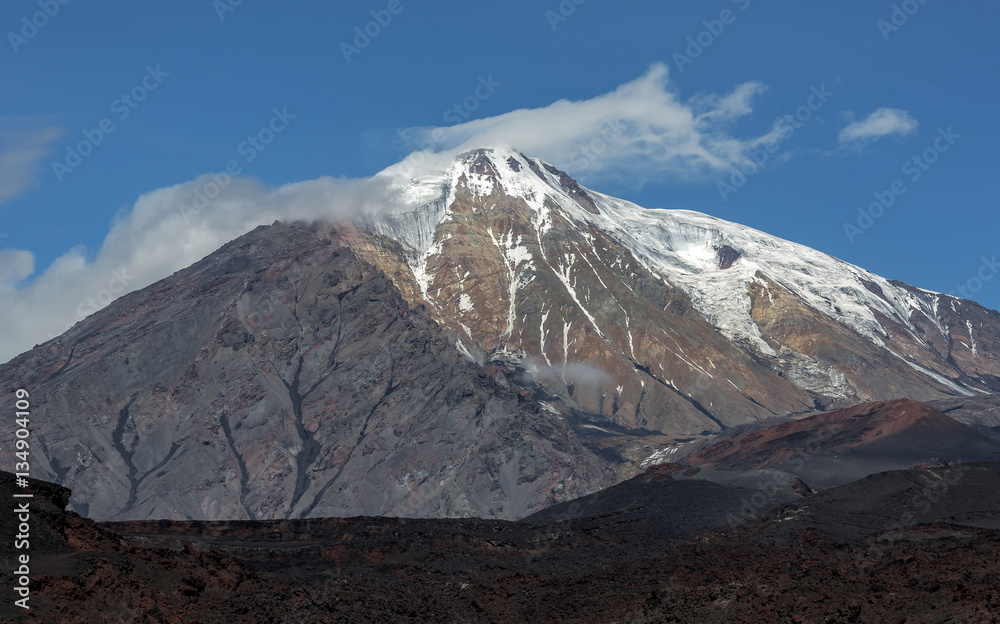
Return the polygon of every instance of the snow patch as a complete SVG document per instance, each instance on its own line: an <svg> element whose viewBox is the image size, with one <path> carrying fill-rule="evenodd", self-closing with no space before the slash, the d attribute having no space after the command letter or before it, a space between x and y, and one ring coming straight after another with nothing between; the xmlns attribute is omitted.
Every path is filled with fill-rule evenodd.
<svg viewBox="0 0 1000 624"><path fill-rule="evenodd" d="M461 312L468 312L473 310L473 305L472 298L468 294L462 293L459 300L459 308Z"/></svg>
<svg viewBox="0 0 1000 624"><path fill-rule="evenodd" d="M977 346L974 337L973 333L973 329L971 321L966 320L966 324L968 329L971 346L970 348L973 355L977 355Z"/></svg>
<svg viewBox="0 0 1000 624"><path fill-rule="evenodd" d="M670 458L684 445L671 445L655 452L641 462L639 468L644 469L648 468L649 466L669 462Z"/></svg>

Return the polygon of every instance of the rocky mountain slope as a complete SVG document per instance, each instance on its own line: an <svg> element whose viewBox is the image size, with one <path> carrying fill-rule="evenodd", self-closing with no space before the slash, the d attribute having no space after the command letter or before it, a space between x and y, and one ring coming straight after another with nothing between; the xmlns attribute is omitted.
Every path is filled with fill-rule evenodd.
<svg viewBox="0 0 1000 624"><path fill-rule="evenodd" d="M519 359L546 387L570 404L626 425L681 435L715 430L776 415L802 414L869 401L905 397L922 400L1000 390L1000 314L976 304L890 281L819 252L742 226L688 211L650 210L581 187L567 173L511 149L497 147L468 152L444 169L417 171L402 164L380 174L399 190L402 199L386 214L364 220L369 229L400 243L397 248L372 235L354 243L360 254L388 272L409 302L424 305L438 322L454 331L465 351Z"/></svg>
<svg viewBox="0 0 1000 624"><path fill-rule="evenodd" d="M929 402L930 405L955 419L976 429L1000 442L1000 394L993 394L938 400Z"/></svg>
<svg viewBox="0 0 1000 624"><path fill-rule="evenodd" d="M802 481L784 472L773 470L739 471L713 471L694 466L671 464L662 464L649 468L645 473L590 495L549 507L524 518L522 522L538 525L558 525L559 530L584 531L599 535L605 539L637 540L653 542L680 541L713 531L730 529L745 524L749 517L767 517L780 508L799 503L813 492Z"/></svg>
<svg viewBox="0 0 1000 624"><path fill-rule="evenodd" d="M815 415L719 441L682 458L685 463L722 470L739 470L778 469L797 476L813 487L826 488L851 482L873 473L907 468L920 464L956 464L975 461L1000 461L1000 443L927 405L906 399L868 403L829 413Z"/></svg>
<svg viewBox="0 0 1000 624"><path fill-rule="evenodd" d="M920 534L911 528L919 525L945 527L953 530L968 529L984 529L1000 532L1000 462L972 462L943 467L883 472L818 493L783 511L766 526L765 534L790 540L799 532L808 532L819 537L844 543L876 536L882 543ZM948 530L930 531L945 536Z"/></svg>
<svg viewBox="0 0 1000 624"><path fill-rule="evenodd" d="M75 510L96 519L243 519L360 515L520 517L551 503L591 492L615 480L608 463L576 436L569 425L510 382L505 368L475 364L461 356L425 311L409 308L387 277L339 243L337 230L276 225L256 230L171 278L123 298L72 328L67 334L0 367L0 396L11 397L15 388L28 388L32 398L32 475L71 486ZM0 440L0 462L13 466L12 428Z"/></svg>
<svg viewBox="0 0 1000 624"><path fill-rule="evenodd" d="M464 153L445 169L413 172L400 165L380 174L398 198L382 212L348 225L271 225L247 234L191 267L115 302L58 337L0 367L0 409L7 409L17 387L32 393L33 474L74 488L73 508L94 519L249 519L360 515L520 517L633 476L685 442L766 419L799 417L867 399L954 399L1000 388L1000 315L968 302L894 283L810 249L737 225L692 212L649 210L583 188L553 166L502 147ZM0 461L12 465L12 430L0 431Z"/></svg>

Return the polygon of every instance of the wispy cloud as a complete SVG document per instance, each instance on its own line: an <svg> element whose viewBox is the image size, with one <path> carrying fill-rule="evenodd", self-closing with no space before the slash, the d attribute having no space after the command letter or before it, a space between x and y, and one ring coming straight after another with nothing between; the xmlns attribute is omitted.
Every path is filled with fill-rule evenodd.
<svg viewBox="0 0 1000 624"><path fill-rule="evenodd" d="M0 117L0 204L8 201L37 184L37 175L43 159L50 154L54 143L63 135L63 131L56 126L48 125L44 119L35 117Z"/></svg>
<svg viewBox="0 0 1000 624"><path fill-rule="evenodd" d="M673 88L666 64L653 64L644 75L605 94L579 101L561 100L540 108L516 110L505 114L446 127L423 127L401 131L402 138L416 149L432 144L431 151L452 153L483 146L508 145L564 168L584 182L606 179L625 179L637 184L659 179L693 179L724 171L745 161L747 151L764 137L738 138L731 133L733 122L752 113L752 101L767 88L759 82L746 82L725 95L699 94L683 102Z"/></svg>
<svg viewBox="0 0 1000 624"><path fill-rule="evenodd" d="M34 272L34 257L30 252L21 250L0 250L0 295L8 295L12 293L18 284Z"/></svg>
<svg viewBox="0 0 1000 624"><path fill-rule="evenodd" d="M38 275L31 252L11 249L0 253L0 292L8 296L0 311L0 362L55 336L120 295L148 285L194 263L254 227L278 221L343 220L394 204L389 178L382 176L357 180L324 178L271 189L242 178L219 183L219 173L141 195L131 210L119 216L96 254L81 247L72 249ZM753 112L753 102L767 88L759 82L745 82L724 95L700 93L682 102L672 87L667 66L655 63L644 75L605 94L581 101L561 100L542 108L518 110L498 116L440 128L415 128L400 133L404 142L427 147L421 166L446 167L453 154L475 147L500 144L514 146L526 154L549 161L584 181L619 179L635 185L663 179L712 180L720 173L750 162L748 154L766 142L780 139L786 131L777 120L764 136L739 137L732 132L736 123ZM0 178L0 201L28 188L40 160L60 134L57 128L8 119L0 121L4 163ZM198 198L214 197L207 205L199 205Z"/></svg>
<svg viewBox="0 0 1000 624"><path fill-rule="evenodd" d="M154 191L140 197L130 212L118 216L96 255L79 246L69 251L36 277L34 255L27 250L0 250L0 295L5 300L0 310L0 363L62 333L75 323L124 294L146 286L188 266L255 227L281 221L345 220L364 212L371 212L393 203L391 192L381 179L356 180L325 178L270 189L246 179L233 179L214 201L198 210L187 209L198 191L213 183L213 178L207 175L190 182Z"/></svg>
<svg viewBox="0 0 1000 624"><path fill-rule="evenodd" d="M861 146L891 135L906 136L916 131L919 125L918 121L904 109L879 108L865 119L851 123L840 131L838 139L841 146Z"/></svg>

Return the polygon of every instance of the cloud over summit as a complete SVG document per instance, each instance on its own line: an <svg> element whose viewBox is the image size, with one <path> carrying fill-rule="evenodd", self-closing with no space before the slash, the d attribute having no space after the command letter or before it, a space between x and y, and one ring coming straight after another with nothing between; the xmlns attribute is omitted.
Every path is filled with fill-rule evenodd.
<svg viewBox="0 0 1000 624"><path fill-rule="evenodd" d="M62 333L78 321L99 310L119 296L144 287L194 263L257 226L282 221L344 220L366 211L374 211L391 202L391 192L381 179L356 180L325 178L268 189L251 180L233 178L215 195L213 184L218 185L219 176L205 175L192 181L142 194L130 211L117 217L97 254L90 254L81 246L68 251L42 273L34 277L34 255L25 250L0 250L0 293L5 294L5 305L0 308L0 363ZM215 198L203 205L196 200L208 189Z"/></svg>
<svg viewBox="0 0 1000 624"><path fill-rule="evenodd" d="M591 183L607 179L627 179L639 184L658 179L691 179L726 170L746 160L745 152L763 137L741 139L732 135L731 128L735 121L752 113L752 101L767 88L759 82L746 82L725 95L698 94L683 102L670 82L669 67L657 62L640 77L609 92L586 100L561 100L540 108L515 110L505 114L446 127L423 127L401 131L402 139L414 148L451 154L483 146L508 145L565 169L582 181Z"/></svg>
<svg viewBox="0 0 1000 624"><path fill-rule="evenodd" d="M269 189L250 180L215 173L141 195L129 212L118 215L99 250L90 253L82 247L71 249L38 275L33 254L24 250L0 250L0 289L8 299L0 311L0 362L57 335L117 297L150 284L188 266L255 227L277 221L339 220L377 211L393 203L391 175L349 180L326 177ZM424 167L444 167L461 151L491 145L508 145L560 167L587 184L613 180L636 186L655 181L707 181L750 162L748 154L757 146L782 135L778 121L762 136L740 137L735 132L736 124L753 113L753 104L767 86L751 80L724 94L698 93L685 100L680 99L667 66L657 62L641 76L609 92L583 100L560 100L540 108L519 110L445 127L421 127L400 131L399 139L417 151L393 171L406 171L410 160ZM39 163L61 131L35 123L28 131L13 132L0 117L0 203L30 187ZM916 122L904 110L880 109L864 121L851 124L841 132L841 141L864 141L895 133L904 134L916 128Z"/></svg>

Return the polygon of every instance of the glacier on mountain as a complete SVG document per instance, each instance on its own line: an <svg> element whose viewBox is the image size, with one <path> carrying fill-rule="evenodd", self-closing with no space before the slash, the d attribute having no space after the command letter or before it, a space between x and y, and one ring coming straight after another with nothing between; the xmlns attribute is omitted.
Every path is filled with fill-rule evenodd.
<svg viewBox="0 0 1000 624"><path fill-rule="evenodd" d="M489 147L460 154L446 167L417 172L398 164L378 174L395 189L401 201L382 214L367 217L364 225L405 245L409 251L407 261L425 297L430 277L425 274L428 258L438 252L437 227L448 219L455 188L464 183L474 196L487 197L498 187L508 196L521 198L533 212L532 221L540 241L550 225L549 211L555 208L579 225L582 237L588 237L587 227L598 228L630 251L651 273L684 290L700 313L730 340L748 343L761 355L779 357L751 316L750 284L756 282L767 291L760 275L787 289L809 306L894 354L911 367L964 395L973 392L894 351L890 335L876 314L898 323L918 342L924 342L911 318L921 314L944 333L946 329L938 313L943 294L901 287L880 276L826 254L743 225L688 210L651 209L580 187L566 188L566 175L541 160L530 158L509 147ZM799 366L803 385L834 389L842 382L836 371ZM522 262L530 262L530 251L499 233L494 242L510 262L507 270L516 271ZM568 255L554 270L570 293L577 297L568 278L570 266L579 259ZM602 332L591 314L580 304L598 332ZM720 250L726 250L725 262L720 262ZM518 288L516 275L511 281L511 288Z"/></svg>

